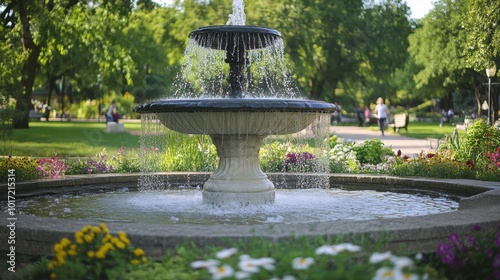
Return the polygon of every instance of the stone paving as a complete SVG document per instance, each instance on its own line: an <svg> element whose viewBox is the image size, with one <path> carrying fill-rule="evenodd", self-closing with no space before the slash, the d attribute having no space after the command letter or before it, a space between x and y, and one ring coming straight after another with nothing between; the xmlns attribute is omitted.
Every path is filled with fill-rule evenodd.
<svg viewBox="0 0 500 280"><path fill-rule="evenodd" d="M414 155L419 153L422 151L431 151L430 142L429 140L425 140L412 138L393 133L388 130L385 132L385 136L382 136L380 131L374 131L370 128L354 126L331 126L329 131L339 137L348 140L356 142L361 142L368 139L376 138L381 139L386 146L391 146L396 153L399 149L405 155Z"/></svg>

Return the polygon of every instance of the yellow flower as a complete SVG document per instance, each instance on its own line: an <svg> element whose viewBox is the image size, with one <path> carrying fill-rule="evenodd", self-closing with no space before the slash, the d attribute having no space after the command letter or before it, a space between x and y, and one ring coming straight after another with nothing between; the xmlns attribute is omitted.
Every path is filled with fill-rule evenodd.
<svg viewBox="0 0 500 280"><path fill-rule="evenodd" d="M56 279L56 274L55 273L51 273L50 275L50 279Z"/></svg>
<svg viewBox="0 0 500 280"><path fill-rule="evenodd" d="M131 264L134 265L138 264L140 262L136 259L132 259L134 260L131 260Z"/></svg>
<svg viewBox="0 0 500 280"><path fill-rule="evenodd" d="M84 235L84 233L80 231L76 231L78 232L75 232L75 239L82 238Z"/></svg>
<svg viewBox="0 0 500 280"><path fill-rule="evenodd" d="M85 241L81 238L77 238L75 239L77 244L83 244L84 242Z"/></svg>
<svg viewBox="0 0 500 280"><path fill-rule="evenodd" d="M88 250L87 255L89 258L94 258L95 256L95 252L93 251L89 251Z"/></svg>
<svg viewBox="0 0 500 280"><path fill-rule="evenodd" d="M76 256L77 255L77 251L72 249L68 250L68 255L71 256Z"/></svg>
<svg viewBox="0 0 500 280"><path fill-rule="evenodd" d="M141 259L143 263L146 263L147 261L147 259L144 255Z"/></svg>
<svg viewBox="0 0 500 280"><path fill-rule="evenodd" d="M85 234L84 239L88 244L92 243L93 239L94 241L94 235L92 234L88 234L90 235L86 235Z"/></svg>
<svg viewBox="0 0 500 280"><path fill-rule="evenodd" d="M95 226L93 227L92 228L92 232L95 234L101 233L101 228Z"/></svg>
<svg viewBox="0 0 500 280"><path fill-rule="evenodd" d="M126 246L126 244L120 241L118 241L115 245L118 247L116 248L123 250Z"/></svg>
<svg viewBox="0 0 500 280"><path fill-rule="evenodd" d="M86 226L82 229L83 234L84 233L91 231L92 227L91 225L88 225Z"/></svg>
<svg viewBox="0 0 500 280"><path fill-rule="evenodd" d="M57 262L62 265L65 264L65 258L59 255L56 255Z"/></svg>
<svg viewBox="0 0 500 280"><path fill-rule="evenodd" d="M53 249L55 253L59 252L63 250L63 246L59 243L57 243L55 244Z"/></svg>
<svg viewBox="0 0 500 280"><path fill-rule="evenodd" d="M103 242L107 242L112 240L113 236L111 234L107 233L103 239Z"/></svg>
<svg viewBox="0 0 500 280"><path fill-rule="evenodd" d="M137 248L132 251L135 256L139 257L144 255L144 253L143 249L139 248Z"/></svg>
<svg viewBox="0 0 500 280"><path fill-rule="evenodd" d="M95 255L97 259L104 259L106 254L104 253L106 252L104 252L100 250L101 251L98 251Z"/></svg>
<svg viewBox="0 0 500 280"><path fill-rule="evenodd" d="M111 243L115 244L120 241L119 240L117 237L112 237L111 239Z"/></svg>
<svg viewBox="0 0 500 280"><path fill-rule="evenodd" d="M101 223L100 226L103 232L104 232L108 234L109 234L109 231L107 227L104 223Z"/></svg>
<svg viewBox="0 0 500 280"><path fill-rule="evenodd" d="M64 237L63 237L60 242L60 244L64 247L65 247L71 244L71 242L68 238Z"/></svg>
<svg viewBox="0 0 500 280"><path fill-rule="evenodd" d="M119 239L124 243L127 245L131 244L130 243L130 241L127 236L125 232L121 231L119 233Z"/></svg>

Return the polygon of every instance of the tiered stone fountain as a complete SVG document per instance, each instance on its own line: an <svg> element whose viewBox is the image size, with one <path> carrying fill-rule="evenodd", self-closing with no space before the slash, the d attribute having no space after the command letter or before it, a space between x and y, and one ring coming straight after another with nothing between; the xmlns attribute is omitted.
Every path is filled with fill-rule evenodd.
<svg viewBox="0 0 500 280"><path fill-rule="evenodd" d="M238 25L204 27L192 32L189 37L203 48L226 51L225 62L229 64L228 82L230 89L229 98L171 99L149 102L138 106L134 109L140 113L155 114L157 119L169 129L186 134L209 134L216 148L219 159L218 168L203 185L203 199L204 203L219 204L226 202L238 202L243 205L252 204L272 204L275 198L274 185L260 169L258 155L263 139L270 135L292 134L303 130L311 124L319 114L330 114L335 111L335 106L326 102L298 99L270 98L246 98L245 89L249 83L247 70L249 62L247 55L250 50L272 47L282 37L278 31L263 27Z"/></svg>

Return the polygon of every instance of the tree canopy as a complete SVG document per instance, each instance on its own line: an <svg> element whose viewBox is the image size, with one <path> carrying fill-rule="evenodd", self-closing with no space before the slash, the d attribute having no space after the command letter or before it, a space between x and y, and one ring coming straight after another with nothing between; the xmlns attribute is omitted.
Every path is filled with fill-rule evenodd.
<svg viewBox="0 0 500 280"><path fill-rule="evenodd" d="M410 106L431 99L446 100L445 106L452 106L451 100L454 92L470 93L475 98L478 112L484 97L485 68L500 64L500 2L495 0L438 0L430 14L420 20L412 19L406 2L402 0L373 1L369 0L279 0L273 1L245 0L247 25L267 26L281 32L285 45L285 54L297 85L307 97L332 102L340 101L355 104L369 104L379 96L385 97L392 105ZM23 113L15 116L14 125L19 128L28 127L28 111L31 107L32 92L36 89L45 88L49 91L48 103L52 95L60 100L57 110L64 114L66 103L87 99L98 99L108 92L120 94L131 93L137 102L172 95L175 85L175 78L183 61L189 33L202 26L225 25L232 10L232 0L176 0L173 6L163 7L150 0L51 0L47 1L25 0L0 0L0 67L0 96L16 99L16 110ZM498 108L498 100L494 99L494 108Z"/></svg>

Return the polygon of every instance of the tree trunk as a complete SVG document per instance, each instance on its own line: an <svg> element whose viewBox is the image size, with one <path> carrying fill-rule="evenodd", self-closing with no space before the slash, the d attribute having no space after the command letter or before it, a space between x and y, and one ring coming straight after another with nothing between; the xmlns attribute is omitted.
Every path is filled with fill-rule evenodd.
<svg viewBox="0 0 500 280"><path fill-rule="evenodd" d="M21 80L22 90L24 94L17 99L16 106L16 112L19 112L14 116L13 123L13 128L29 128L29 113L31 102L31 98L36 72L40 50L40 46L36 45L33 39L32 34L30 29L31 25L29 21L26 4L24 0L18 0L19 15L22 27L22 41L24 50L29 52L28 58L23 66Z"/></svg>
<svg viewBox="0 0 500 280"><path fill-rule="evenodd" d="M481 93L478 87L473 83L472 84L472 85L476 101L477 107L476 115L479 116L481 116Z"/></svg>

